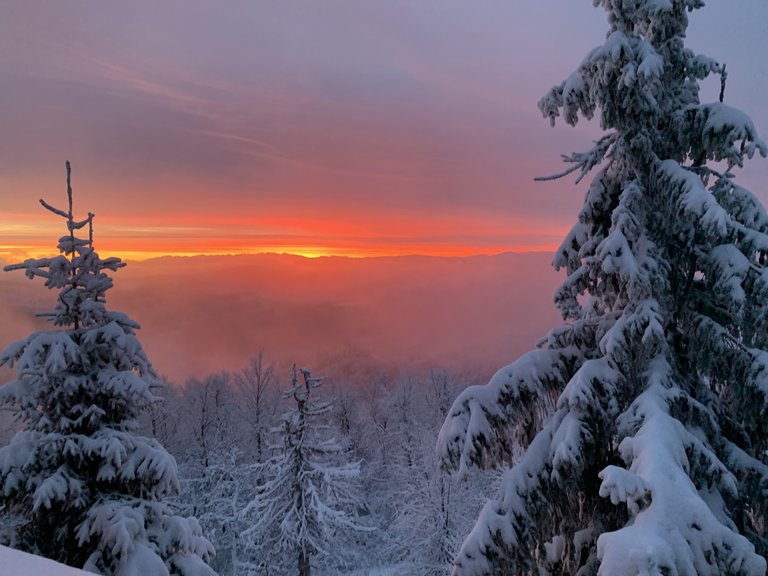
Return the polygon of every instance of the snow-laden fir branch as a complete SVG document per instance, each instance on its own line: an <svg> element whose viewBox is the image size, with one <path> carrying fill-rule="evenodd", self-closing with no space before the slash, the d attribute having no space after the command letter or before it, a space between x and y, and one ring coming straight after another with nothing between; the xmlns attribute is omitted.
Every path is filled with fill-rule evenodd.
<svg viewBox="0 0 768 576"><path fill-rule="evenodd" d="M575 164L561 173L543 177L537 177L533 179L536 181L546 181L558 179L568 175L578 170L581 171L575 182L578 184L591 170L602 162L610 149L616 138L616 134L609 134L596 142L594 147L587 152L581 153L574 153L570 156L562 155L563 162Z"/></svg>
<svg viewBox="0 0 768 576"><path fill-rule="evenodd" d="M567 324L543 338L542 347L499 371L486 386L468 388L454 403L440 433L439 452L446 466L466 475L471 467L507 463L515 444L526 450L522 460L506 474L496 499L486 504L455 563L455 576L502 574L655 575L766 575L768 484L768 217L754 194L735 184L730 170L768 149L747 115L720 102L701 104L698 82L713 73L725 77L724 66L683 46L689 11L703 7L701 0L617 2L596 0L607 12L610 29L606 41L589 53L575 72L542 99L538 108L553 123L561 114L571 126L599 110L601 126L610 133L588 152L565 158L576 165L558 177L581 169L580 178L604 159L610 159L595 173L577 221L555 254L553 265L568 274L554 298ZM708 162L726 161L730 169L721 174L706 166Z"/></svg>
<svg viewBox="0 0 768 576"><path fill-rule="evenodd" d="M43 277L48 288L59 290L55 310L44 314L58 329L35 332L5 349L0 356L0 364L16 368L16 378L0 387L0 404L16 408L15 418L23 425L10 444L0 449L0 474L2 517L0 536L2 543L106 576L113 575L135 576L180 574L186 576L210 576L214 574L207 564L215 553L195 519L178 517L161 499L178 488L176 462L156 440L137 435L138 418L156 402L150 388L162 386L134 331L140 326L124 314L106 308L106 293L113 283L107 273L125 266L118 258L100 258L93 248L92 237L87 241L74 237L74 231L92 223L93 215L80 222L73 221L70 167L67 162L69 213L42 205L68 221L68 234L60 239L58 247L62 255L6 266L5 271L24 270L28 278Z"/></svg>

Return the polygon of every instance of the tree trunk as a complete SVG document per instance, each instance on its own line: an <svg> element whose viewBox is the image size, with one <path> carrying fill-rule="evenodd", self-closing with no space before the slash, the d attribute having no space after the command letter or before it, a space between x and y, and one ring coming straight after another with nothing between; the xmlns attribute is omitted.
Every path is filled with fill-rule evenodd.
<svg viewBox="0 0 768 576"><path fill-rule="evenodd" d="M298 556L298 566L299 576L310 576L310 569L309 554L304 550L300 548Z"/></svg>

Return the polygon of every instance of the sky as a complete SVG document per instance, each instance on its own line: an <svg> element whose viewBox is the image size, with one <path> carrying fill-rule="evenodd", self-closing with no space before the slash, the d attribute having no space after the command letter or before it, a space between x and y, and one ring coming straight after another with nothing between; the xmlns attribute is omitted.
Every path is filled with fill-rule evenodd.
<svg viewBox="0 0 768 576"><path fill-rule="evenodd" d="M533 177L560 171L559 154L585 149L599 133L595 125L550 128L536 108L537 99L576 68L585 53L605 37L605 14L586 0L482 0L307 1L303 0L134 0L130 2L0 0L0 259L11 260L49 253L62 223L37 205L38 197L60 206L65 204L65 159L72 162L76 213L95 212L97 250L135 260L167 255L285 252L310 256L333 254L356 256L411 254L453 255L555 249L575 218L585 191L568 180L534 184ZM728 63L727 103L749 112L764 139L768 134L768 34L768 3L764 0L709 0L707 8L692 15L688 45ZM740 179L762 199L768 200L768 161L755 160ZM715 100L719 86L716 79L705 85L703 100Z"/></svg>

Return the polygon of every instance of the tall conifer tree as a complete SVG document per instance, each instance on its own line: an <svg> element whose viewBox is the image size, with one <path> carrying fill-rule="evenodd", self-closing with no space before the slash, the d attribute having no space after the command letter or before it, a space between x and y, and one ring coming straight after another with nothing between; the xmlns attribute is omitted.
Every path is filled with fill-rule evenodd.
<svg viewBox="0 0 768 576"><path fill-rule="evenodd" d="M118 258L100 258L93 248L93 213L80 222L73 218L70 166L67 161L68 210L59 210L41 200L41 205L67 221L67 233L57 244L62 255L6 266L5 270L24 270L28 278L43 277L48 288L59 290L55 311L43 314L57 329L36 332L8 347L0 356L0 365L16 366L16 379L0 387L0 403L12 406L24 427L7 446L0 449L0 499L5 517L2 535L5 544L104 575L139 576L178 574L186 576L214 575L206 563L214 554L195 519L177 517L161 500L165 494L178 489L176 462L156 440L137 436L138 416L156 401L150 389L161 385L134 332L140 326L124 314L106 309L105 293L113 284L106 271L114 272L126 265ZM88 228L89 239L77 238L75 232Z"/></svg>
<svg viewBox="0 0 768 576"><path fill-rule="evenodd" d="M553 123L561 114L569 125L598 113L605 135L588 151L565 158L580 177L598 166L576 224L557 251L553 265L568 272L554 299L567 324L550 332L536 349L497 373L486 386L469 388L455 402L440 433L439 450L445 463L465 474L469 466L489 466L510 458L515 441L526 449L523 459L507 473L496 500L487 503L456 561L454 574L705 575L731 574L762 576L766 573L768 480L768 216L754 195L735 183L732 171L757 152L766 157L768 150L747 115L723 103L725 66L683 46L689 13L704 6L702 0L594 0L608 12L609 30L605 42L590 52L574 73L540 100L539 109ZM718 73L724 82L719 103L701 104L698 81Z"/></svg>
<svg viewBox="0 0 768 576"><path fill-rule="evenodd" d="M302 381L298 381L295 364L291 371L291 387L283 396L296 402L296 406L282 417L282 451L255 468L265 471L266 481L257 486L255 498L243 509L243 516L254 519L252 525L242 533L266 564L267 569L279 566L280 552L295 558L299 576L310 576L313 556L319 555L334 555L337 564L344 565L348 552L350 534L371 530L357 522L356 511L359 504L355 482L360 473L359 462L336 464L333 460L344 452L343 447L334 439L323 438L323 430L328 427L320 423L319 418L331 411L332 401L318 400L316 391L324 378L313 377L308 369L300 369ZM289 566L294 561L287 561L282 566ZM289 569L284 567L282 573L287 573Z"/></svg>

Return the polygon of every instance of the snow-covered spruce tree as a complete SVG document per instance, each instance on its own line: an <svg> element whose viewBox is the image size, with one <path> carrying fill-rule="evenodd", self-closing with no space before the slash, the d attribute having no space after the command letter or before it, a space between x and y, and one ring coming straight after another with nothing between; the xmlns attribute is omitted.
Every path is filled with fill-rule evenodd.
<svg viewBox="0 0 768 576"><path fill-rule="evenodd" d="M525 456L506 475L497 498L486 505L454 565L456 575L504 574L699 575L731 574L762 576L766 573L768 484L768 266L768 215L752 194L734 183L731 171L756 152L768 154L749 117L721 102L711 104L700 104L698 81L714 73L724 76L724 66L683 47L689 12L704 6L702 0L594 0L607 11L610 29L606 41L588 54L575 73L540 100L539 109L553 122L562 113L567 123L575 125L580 114L589 120L598 109L605 134L590 151L565 158L581 176L599 165L577 222L555 255L554 266L568 272L554 299L567 323L544 338L538 349L498 372L486 386L469 388L456 400L441 431L439 450L444 462L465 474L469 466L488 466L507 459L516 441L526 448ZM717 173L711 162L722 162L728 167Z"/></svg>
<svg viewBox="0 0 768 576"><path fill-rule="evenodd" d="M8 347L0 356L0 365L16 366L16 379L0 387L0 403L15 406L17 418L26 425L0 453L0 503L15 520L3 534L4 544L105 575L138 576L178 574L191 576L215 574L206 564L214 552L195 519L177 517L160 499L178 486L175 461L156 440L135 435L139 415L150 408L154 400L150 388L161 385L134 332L139 326L124 314L105 309L105 293L113 284L106 271L115 271L126 265L117 258L100 258L93 248L92 213L83 221L73 220L70 166L67 161L68 212L56 209L41 200L43 207L66 219L68 233L59 240L60 255L7 266L5 270L24 270L28 278L43 277L48 288L60 291L54 312L43 313L58 329L39 331ZM89 240L77 239L75 232L88 226Z"/></svg>
<svg viewBox="0 0 768 576"><path fill-rule="evenodd" d="M354 481L359 474L359 463L336 464L333 458L344 454L343 447L334 439L324 438L323 430L328 427L319 422L317 418L331 411L332 402L318 400L312 393L321 384L322 378L314 378L307 369L300 369L303 381L298 380L294 364L291 373L291 389L285 392L284 397L293 399L297 406L282 417L282 452L256 467L262 469L267 481L257 487L255 498L243 509L243 514L254 519L252 524L243 534L244 538L249 539L257 553L267 563L277 564L276 551L281 551L297 562L299 576L310 576L312 558L316 555L336 555L335 561L343 566L349 548L346 544L352 534L368 530L356 519L355 512L359 505Z"/></svg>

